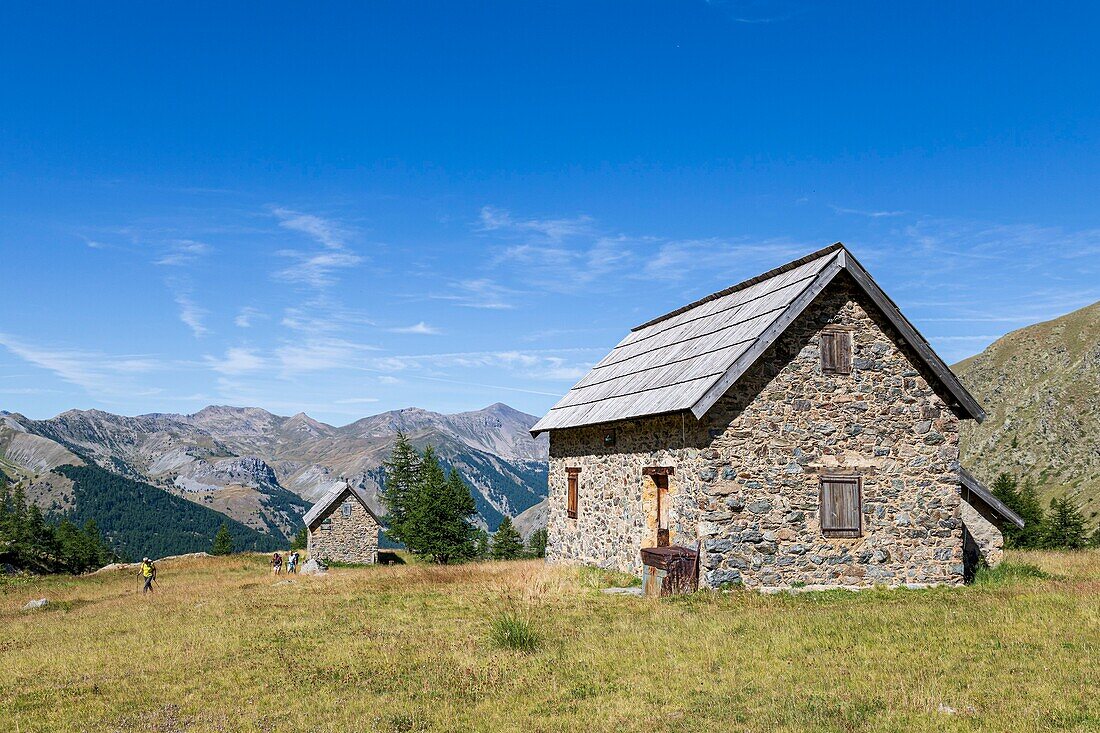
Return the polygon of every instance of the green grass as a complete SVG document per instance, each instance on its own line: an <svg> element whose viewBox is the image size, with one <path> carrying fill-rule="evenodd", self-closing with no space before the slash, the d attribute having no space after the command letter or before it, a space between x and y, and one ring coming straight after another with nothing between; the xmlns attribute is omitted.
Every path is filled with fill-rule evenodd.
<svg viewBox="0 0 1100 733"><path fill-rule="evenodd" d="M530 620L514 611L506 611L499 614L493 619L490 631L490 638L496 647L526 652L534 652L540 644L540 637L533 629Z"/></svg>
<svg viewBox="0 0 1100 733"><path fill-rule="evenodd" d="M262 554L162 563L160 591L142 598L130 576L55 577L0 585L0 720L4 731L570 731L1047 731L1100 731L1100 551L1076 553L1010 552L1007 565L970 588L796 594L708 593L660 601L600 593L613 576L527 561L439 567L424 564L332 570L323 577L273 577ZM55 611L24 613L21 605L40 596L58 604ZM538 637L533 649L497 640L504 638Z"/></svg>

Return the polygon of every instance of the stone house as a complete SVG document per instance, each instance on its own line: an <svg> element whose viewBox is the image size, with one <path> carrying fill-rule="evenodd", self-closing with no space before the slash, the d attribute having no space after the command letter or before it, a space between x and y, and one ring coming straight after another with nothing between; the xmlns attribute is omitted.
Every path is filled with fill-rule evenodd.
<svg viewBox="0 0 1100 733"><path fill-rule="evenodd" d="M308 535L307 556L325 561L365 564L375 564L378 559L378 538L381 522L369 506L366 494L363 490L344 483L333 488L303 516Z"/></svg>
<svg viewBox="0 0 1100 733"><path fill-rule="evenodd" d="M731 583L759 589L813 586L961 584L983 556L992 565L1000 560L1002 522L1023 522L959 465L959 420L985 418L982 408L858 262L838 243L690 304L636 327L531 429L550 434L548 562L589 564L641 574L641 548L679 544L699 553L700 584L713 587Z"/></svg>

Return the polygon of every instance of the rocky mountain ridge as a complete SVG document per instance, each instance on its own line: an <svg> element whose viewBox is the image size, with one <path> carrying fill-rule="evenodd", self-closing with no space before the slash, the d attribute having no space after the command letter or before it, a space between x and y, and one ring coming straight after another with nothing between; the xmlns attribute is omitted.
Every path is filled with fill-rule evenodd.
<svg viewBox="0 0 1100 733"><path fill-rule="evenodd" d="M538 503L545 494L547 438L532 439L528 431L537 419L498 402L482 410L446 415L412 407L367 417L339 428L301 414L285 417L252 407L211 406L190 415L157 413L128 417L97 410L70 410L47 420L32 420L12 412L0 416L0 465L17 478L25 478L33 498L46 509L64 509L72 503L71 487L65 477L50 471L61 465L80 465L87 460L123 476L140 480L214 509L257 529L283 534L291 532L305 509L338 481L351 480L376 498L383 462L398 430L404 431L419 448L432 443L445 464L457 466L471 483L484 525L493 529L503 516L513 516Z"/></svg>

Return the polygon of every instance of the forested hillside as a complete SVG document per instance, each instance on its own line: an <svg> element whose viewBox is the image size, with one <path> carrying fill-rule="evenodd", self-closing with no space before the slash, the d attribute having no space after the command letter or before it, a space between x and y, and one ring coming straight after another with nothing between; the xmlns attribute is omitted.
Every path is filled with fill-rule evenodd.
<svg viewBox="0 0 1100 733"><path fill-rule="evenodd" d="M134 560L143 556L157 557L209 550L213 537L223 522L227 524L233 536L235 550L269 550L285 544L284 538L259 532L210 509L200 506L145 483L123 477L94 465L77 466L65 465L55 469L73 482L75 507L70 516L77 525L93 518L115 551Z"/></svg>

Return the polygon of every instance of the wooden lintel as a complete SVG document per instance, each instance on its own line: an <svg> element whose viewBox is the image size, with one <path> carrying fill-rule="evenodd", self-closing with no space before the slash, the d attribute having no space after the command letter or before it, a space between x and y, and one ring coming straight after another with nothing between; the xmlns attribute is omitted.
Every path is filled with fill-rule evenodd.
<svg viewBox="0 0 1100 733"><path fill-rule="evenodd" d="M643 475L651 476L662 475L667 476L674 475L675 471L674 467L645 467L641 470Z"/></svg>

